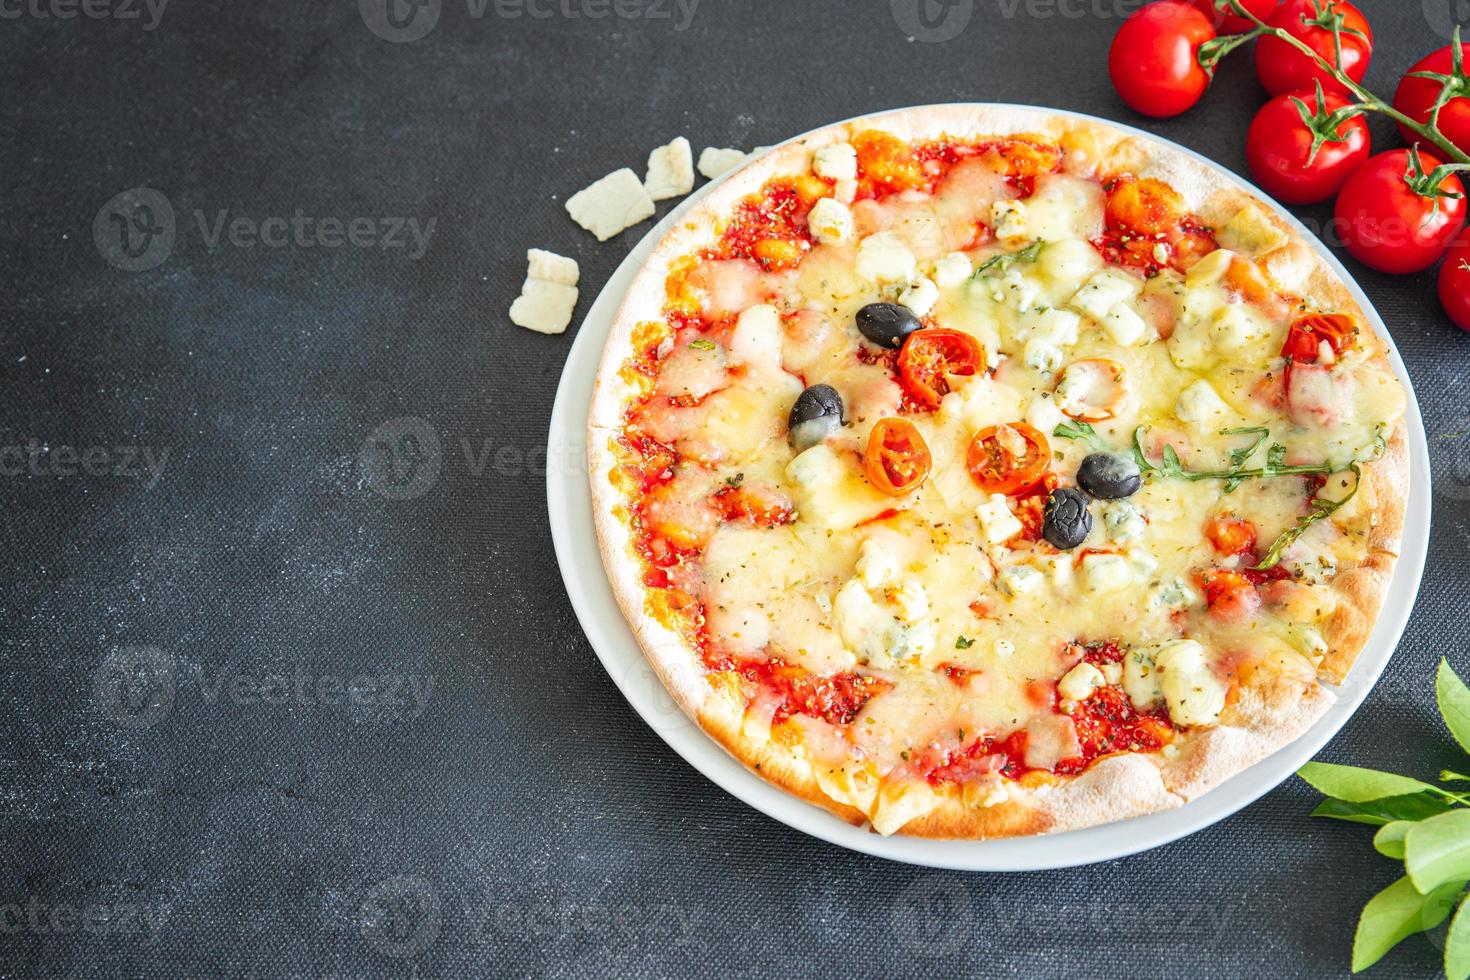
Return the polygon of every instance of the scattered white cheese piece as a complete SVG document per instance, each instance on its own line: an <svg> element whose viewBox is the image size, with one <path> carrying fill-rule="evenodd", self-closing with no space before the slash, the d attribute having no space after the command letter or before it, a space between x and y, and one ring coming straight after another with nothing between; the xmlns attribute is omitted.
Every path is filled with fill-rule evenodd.
<svg viewBox="0 0 1470 980"><path fill-rule="evenodd" d="M1142 337L1146 329L1145 321L1130 306L1120 303L1114 305L1101 321L1103 327L1114 342L1121 346L1130 346Z"/></svg>
<svg viewBox="0 0 1470 980"><path fill-rule="evenodd" d="M1225 276L1234 257L1234 253L1225 249L1217 249L1194 264L1187 272L1185 278L1186 286L1191 289L1201 288L1218 282Z"/></svg>
<svg viewBox="0 0 1470 980"><path fill-rule="evenodd" d="M1009 657L1013 655L1015 651L1014 644L1010 641L1001 639L995 641L993 649L995 654L1000 657Z"/></svg>
<svg viewBox="0 0 1470 980"><path fill-rule="evenodd" d="M1003 241L1012 241L1025 238L1027 234L1026 207L1021 202L1012 200L995 201L991 208L991 221L997 238Z"/></svg>
<svg viewBox="0 0 1470 980"><path fill-rule="evenodd" d="M1041 584L1042 578L1041 573L1029 566L1020 565L1010 567L1002 571L997 579L997 584L1000 590L1006 595L1013 598L1033 591Z"/></svg>
<svg viewBox="0 0 1470 980"><path fill-rule="evenodd" d="M1178 397L1175 407L1175 415L1183 422L1201 431L1215 431L1229 422L1231 410L1207 380L1199 379L1184 389Z"/></svg>
<svg viewBox="0 0 1470 980"><path fill-rule="evenodd" d="M1035 336L1026 342L1023 351L1023 360L1027 367L1038 372L1050 374L1056 372L1062 364L1064 355L1061 349L1039 336Z"/></svg>
<svg viewBox="0 0 1470 980"><path fill-rule="evenodd" d="M1094 665L1084 661L1076 665L1064 675L1058 683L1057 690L1063 699L1075 702L1083 701L1096 690L1106 685L1106 680L1102 672Z"/></svg>
<svg viewBox="0 0 1470 980"><path fill-rule="evenodd" d="M893 232L885 231L866 236L859 245L856 267L858 274L865 279L879 282L905 280L914 272L916 260L899 236Z"/></svg>
<svg viewBox="0 0 1470 980"><path fill-rule="evenodd" d="M1127 500L1116 500L1104 504L1101 508L1103 523L1109 537L1114 542L1123 543L1140 536L1146 528L1146 523L1135 505Z"/></svg>
<svg viewBox="0 0 1470 980"><path fill-rule="evenodd" d="M1107 684L1116 686L1121 683L1124 673L1124 666L1120 663L1110 663L1101 664L1100 670Z"/></svg>
<svg viewBox="0 0 1470 980"><path fill-rule="evenodd" d="M813 170L818 176L837 181L846 180L855 180L857 176L857 157L855 148L848 142L830 144L819 148L813 153Z"/></svg>
<svg viewBox="0 0 1470 980"><path fill-rule="evenodd" d="M686 195L693 189L695 177L691 145L687 138L681 136L667 144L654 149L648 157L646 176L644 182L645 189L651 199L657 201Z"/></svg>
<svg viewBox="0 0 1470 980"><path fill-rule="evenodd" d="M1155 669L1154 649L1146 648L1139 648L1129 651L1125 657L1123 671L1123 688L1135 708L1140 711L1151 710L1162 698Z"/></svg>
<svg viewBox="0 0 1470 980"><path fill-rule="evenodd" d="M1011 510L1006 496L1002 494L993 494L990 499L977 507L976 513L986 537L992 543L1001 543L1019 534L1024 530L1024 526Z"/></svg>
<svg viewBox="0 0 1470 980"><path fill-rule="evenodd" d="M1082 559L1082 570L1088 589L1094 592L1112 592L1126 587L1132 580L1133 574L1128 562L1123 556L1115 554L1089 554Z"/></svg>
<svg viewBox="0 0 1470 980"><path fill-rule="evenodd" d="M917 316L922 317L930 313L938 301L939 295L938 288L934 282L927 278L920 278L902 290L898 297L898 302L909 309Z"/></svg>
<svg viewBox="0 0 1470 980"><path fill-rule="evenodd" d="M1064 588L1070 585L1073 580L1073 560L1071 555L1067 554L1040 557L1033 562L1055 587Z"/></svg>
<svg viewBox="0 0 1470 980"><path fill-rule="evenodd" d="M747 154L737 149L708 147L702 150L698 163L698 171L708 179L714 179L739 166L747 159Z"/></svg>
<svg viewBox="0 0 1470 980"><path fill-rule="evenodd" d="M511 306L509 314L511 321L518 326L545 334L559 334L565 331L571 320L578 296L576 285L579 277L579 269L576 260L543 250L534 248L527 251L528 273L520 294Z"/></svg>
<svg viewBox="0 0 1470 980"><path fill-rule="evenodd" d="M1225 707L1227 687L1215 674L1208 662L1204 647L1196 641L1185 639L1165 644L1154 656L1159 687L1167 705L1170 718L1174 723L1188 727L1214 724Z"/></svg>
<svg viewBox="0 0 1470 980"><path fill-rule="evenodd" d="M846 203L852 203L856 197L857 187L857 183L855 179L838 179L834 185L834 199Z"/></svg>
<svg viewBox="0 0 1470 980"><path fill-rule="evenodd" d="M1142 290L1142 283L1127 273L1109 269L1098 273L1076 292L1070 301L1070 305L1098 321L1102 321L1116 305L1133 301Z"/></svg>
<svg viewBox="0 0 1470 980"><path fill-rule="evenodd" d="M579 278L579 266L575 259L533 247L527 251L528 269L527 280L539 280L571 286L576 286Z"/></svg>
<svg viewBox="0 0 1470 980"><path fill-rule="evenodd" d="M901 569L894 552L893 542L871 535L862 544L858 561L855 566L855 571L868 589L878 589L896 579Z"/></svg>
<svg viewBox="0 0 1470 980"><path fill-rule="evenodd" d="M1026 412L1025 420L1050 440L1056 427L1068 421L1066 417L1057 406L1054 398L1039 394L1033 398Z"/></svg>
<svg viewBox="0 0 1470 980"><path fill-rule="evenodd" d="M518 326L548 335L563 333L570 324L578 295L577 287L541 280L527 280L520 295L512 304L509 313L511 321Z"/></svg>
<svg viewBox="0 0 1470 980"><path fill-rule="evenodd" d="M927 592L920 583L912 581L903 581L893 591L891 599L898 608L901 618L909 622L916 622L927 616L931 608Z"/></svg>
<svg viewBox="0 0 1470 980"><path fill-rule="evenodd" d="M653 215L656 207L641 182L631 169L622 168L606 176L578 192L566 201L565 208L575 222L595 235L599 241L604 241Z"/></svg>
<svg viewBox="0 0 1470 980"><path fill-rule="evenodd" d="M932 274L933 281L942 288L952 288L960 285L972 276L973 268L969 257L962 252L951 252L936 262Z"/></svg>
<svg viewBox="0 0 1470 980"><path fill-rule="evenodd" d="M808 216L809 228L816 239L822 244L835 245L846 244L853 240L854 234L853 216L847 205L831 198L822 198L813 206Z"/></svg>

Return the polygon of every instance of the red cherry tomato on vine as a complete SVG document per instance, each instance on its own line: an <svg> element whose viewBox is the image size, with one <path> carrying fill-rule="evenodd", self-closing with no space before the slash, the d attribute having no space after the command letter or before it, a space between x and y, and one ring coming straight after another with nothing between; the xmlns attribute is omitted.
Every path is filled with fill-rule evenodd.
<svg viewBox="0 0 1470 980"><path fill-rule="evenodd" d="M1110 51L1109 70L1114 86L1126 104L1144 115L1161 118L1179 115L1198 103L1212 79L1200 61L1200 48L1217 37L1210 19L1189 3L1165 0L1141 8L1127 19L1116 35Z"/></svg>
<svg viewBox="0 0 1470 980"><path fill-rule="evenodd" d="M1466 207L1463 184L1453 173L1434 183L1429 176L1442 162L1427 154L1421 154L1417 168L1410 150L1396 150L1374 156L1351 176L1337 200L1335 226L1353 256L1370 267L1386 273L1405 274L1419 273L1434 264L1444 254L1449 242L1465 223Z"/></svg>
<svg viewBox="0 0 1470 980"><path fill-rule="evenodd" d="M1335 94L1319 97L1316 91L1275 97L1261 109L1247 131L1246 159L1257 182L1264 190L1284 203L1300 205L1322 202L1339 192L1351 174L1371 156L1371 135L1367 123L1361 114L1346 118L1336 113L1353 104Z"/></svg>
<svg viewBox="0 0 1470 980"><path fill-rule="evenodd" d="M1220 34L1236 34L1251 31L1257 26L1254 22L1233 12L1222 12L1216 6L1214 0L1190 0L1191 4L1207 16ZM1268 19L1271 14L1279 5L1282 0L1241 0L1242 6L1264 21Z"/></svg>
<svg viewBox="0 0 1470 980"><path fill-rule="evenodd" d="M1443 81L1405 76L1401 81L1393 100L1395 109L1418 122L1425 123L1430 118L1432 107L1443 89ZM1461 150L1470 153L1470 97L1462 95L1452 99L1441 108L1438 124L1444 135ZM1413 66L1408 74L1427 72L1449 77L1456 72L1454 45L1449 45L1428 56ZM1424 142L1421 136L1401 124L1400 130L1407 143ZM1459 69L1463 73L1463 59Z"/></svg>
<svg viewBox="0 0 1470 980"><path fill-rule="evenodd" d="M1451 320L1463 330L1470 331L1470 227L1467 227L1452 243L1440 273L1439 282L1440 299Z"/></svg>
<svg viewBox="0 0 1470 980"><path fill-rule="evenodd" d="M1373 50L1372 29L1363 14L1349 0L1285 0L1268 21L1268 25L1284 30L1314 50L1330 64L1335 59L1333 23L1341 23L1341 68L1354 82L1361 82L1369 67ZM1346 96L1349 92L1312 58L1285 41L1273 36L1261 37L1256 50L1256 68L1261 83L1273 96L1314 87L1314 81L1321 81L1327 91Z"/></svg>

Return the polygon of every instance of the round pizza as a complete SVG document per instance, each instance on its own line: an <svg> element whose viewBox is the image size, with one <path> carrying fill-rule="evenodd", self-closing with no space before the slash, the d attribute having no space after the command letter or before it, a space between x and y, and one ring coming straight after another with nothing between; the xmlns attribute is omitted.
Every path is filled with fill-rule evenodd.
<svg viewBox="0 0 1470 980"><path fill-rule="evenodd" d="M1394 566L1407 494L1406 393L1352 292L1291 225L1221 172L1178 150L1091 119L1013 107L947 105L899 111L816 131L751 162L710 193L659 244L626 295L600 366L589 424L592 490L601 552L620 606L668 690L713 738L767 781L880 833L982 839L1073 829L1179 806L1296 738L1326 709L1374 627Z"/></svg>

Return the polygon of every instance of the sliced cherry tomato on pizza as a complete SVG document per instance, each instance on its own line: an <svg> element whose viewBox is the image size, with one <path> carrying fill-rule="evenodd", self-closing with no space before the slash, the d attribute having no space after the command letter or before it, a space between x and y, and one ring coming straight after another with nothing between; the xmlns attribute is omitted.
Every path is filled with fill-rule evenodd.
<svg viewBox="0 0 1470 980"><path fill-rule="evenodd" d="M1451 320L1463 330L1470 331L1470 225L1455 240L1449 250L1439 276L1439 290L1441 301Z"/></svg>
<svg viewBox="0 0 1470 980"><path fill-rule="evenodd" d="M1334 357L1339 356L1354 346L1359 329L1357 319L1345 314L1332 314L1318 313L1300 317L1290 326L1282 355L1295 362L1313 364L1319 362L1322 342L1328 344Z"/></svg>
<svg viewBox="0 0 1470 980"><path fill-rule="evenodd" d="M1240 555L1253 556L1257 541L1257 529L1252 522L1231 514L1220 514L1213 517L1206 523L1205 532L1217 553L1225 556Z"/></svg>
<svg viewBox="0 0 1470 980"><path fill-rule="evenodd" d="M1046 438L1036 429L1026 423L1019 422L1008 425L990 426L978 431L970 442L967 453L967 465L972 479L984 492L1014 495L1029 490L1041 481L1050 465L1051 451Z"/></svg>
<svg viewBox="0 0 1470 980"><path fill-rule="evenodd" d="M1341 38L1341 69L1354 81L1361 82L1366 74L1373 54L1373 34L1370 25L1359 9L1347 0L1286 0L1267 21L1269 26L1286 31L1309 47L1330 64L1336 59L1336 36ZM1263 86L1273 95L1312 89L1319 80L1329 92L1344 96L1351 94L1315 60L1281 38L1267 35L1261 38L1256 49L1256 69Z"/></svg>
<svg viewBox="0 0 1470 980"><path fill-rule="evenodd" d="M1212 569L1201 573L1200 580L1210 614L1224 621L1237 622L1248 619L1258 611L1262 603L1261 596L1254 583L1242 573L1230 570Z"/></svg>
<svg viewBox="0 0 1470 980"><path fill-rule="evenodd" d="M1411 274L1423 271L1438 261L1466 219L1465 190L1460 179L1436 158L1415 149L1385 152L1370 159L1349 178L1336 203L1335 226L1353 257L1378 271L1395 274Z"/></svg>
<svg viewBox="0 0 1470 980"><path fill-rule="evenodd" d="M1400 83L1393 100L1394 108L1419 123L1428 123L1447 79L1457 79L1461 82L1460 93L1466 92L1470 82L1465 73L1463 54L1457 59L1456 45L1449 45L1431 54L1413 66ZM1470 95L1461 94L1452 98L1439 109L1437 124L1442 133L1461 150L1470 153ZM1422 141L1422 136L1400 123L1400 130L1406 142L1412 144ZM1435 75L1440 78L1413 77L1420 72Z"/></svg>
<svg viewBox="0 0 1470 980"><path fill-rule="evenodd" d="M974 337L961 331L939 328L929 328L911 332L902 345L897 364L902 384L914 401L927 408L938 408L944 395L951 390L949 378L957 376L975 376L983 370L985 363L984 350Z"/></svg>
<svg viewBox="0 0 1470 980"><path fill-rule="evenodd" d="M1211 76L1201 61L1201 47L1216 39L1211 19L1187 3L1170 1L1148 4L1130 16L1119 30L1110 49L1109 70L1112 81L1123 101L1136 111L1151 117L1171 117L1185 112L1198 102L1210 84Z"/></svg>
<svg viewBox="0 0 1470 980"><path fill-rule="evenodd" d="M932 461L930 452L922 436L912 423L903 418L883 418L876 424L870 434L863 458L865 472L869 480L879 491L890 496L903 496L920 486L930 472Z"/></svg>
<svg viewBox="0 0 1470 980"><path fill-rule="evenodd" d="M1093 358L1075 361L1065 367L1059 377L1056 389L1056 404L1059 409L1072 418L1090 422L1107 420L1114 417L1128 397L1125 369L1112 359Z"/></svg>
<svg viewBox="0 0 1470 980"><path fill-rule="evenodd" d="M1357 168L1371 156L1371 134L1360 109L1340 96L1315 90L1309 93L1287 94L1272 99L1258 112L1247 133L1246 156L1251 170L1261 188L1287 204L1315 204L1333 197Z"/></svg>

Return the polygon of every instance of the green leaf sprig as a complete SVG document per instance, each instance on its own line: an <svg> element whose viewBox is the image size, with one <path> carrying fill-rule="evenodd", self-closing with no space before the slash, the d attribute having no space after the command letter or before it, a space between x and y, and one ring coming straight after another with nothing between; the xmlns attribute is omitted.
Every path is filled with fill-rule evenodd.
<svg viewBox="0 0 1470 980"><path fill-rule="evenodd" d="M971 277L972 280L978 280L991 273L1002 274L1015 264L1019 262L1034 262L1039 256L1043 243L1039 240L1016 252L998 254L981 263L975 270Z"/></svg>
<svg viewBox="0 0 1470 980"><path fill-rule="evenodd" d="M1088 422L1074 420L1061 423L1056 426L1051 434L1055 437L1070 440L1084 442L1096 450L1106 450L1108 446L1105 440Z"/></svg>
<svg viewBox="0 0 1470 980"><path fill-rule="evenodd" d="M1330 462L1286 465L1286 447L1280 444L1272 444L1267 451L1264 464L1253 467L1246 465L1269 438L1269 431L1258 428L1237 428L1221 430L1221 435L1256 435L1251 444L1231 452L1229 468L1216 470L1192 470L1184 466L1172 445L1165 445L1160 462L1150 460L1143 446L1145 427L1141 426L1134 431L1133 448L1136 463L1143 474L1190 481L1225 480L1227 494L1247 480L1288 475L1318 474L1329 475L1347 468Z"/></svg>
<svg viewBox="0 0 1470 980"><path fill-rule="evenodd" d="M1351 967L1355 974L1372 966L1408 936L1434 929L1453 915L1444 947L1444 971L1449 980L1470 979L1470 899L1465 894L1470 882L1470 797L1442 786L1393 773L1345 765L1310 762L1297 774L1327 797L1313 811L1313 815L1374 826L1373 847L1383 856L1403 863L1405 874L1370 899L1361 912L1354 939ZM1446 662L1441 659L1435 681L1436 702L1448 731L1463 750L1470 754L1470 691ZM1449 783L1466 781L1468 777L1445 769L1439 781Z"/></svg>

